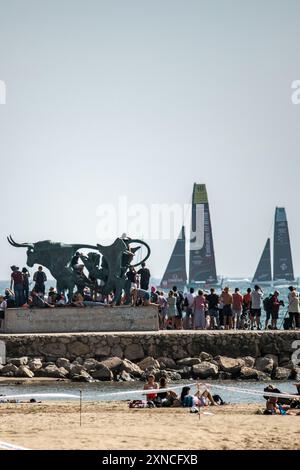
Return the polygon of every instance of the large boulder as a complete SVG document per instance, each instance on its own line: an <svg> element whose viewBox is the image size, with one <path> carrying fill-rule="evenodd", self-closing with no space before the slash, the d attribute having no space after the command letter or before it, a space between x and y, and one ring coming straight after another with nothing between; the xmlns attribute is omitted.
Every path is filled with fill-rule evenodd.
<svg viewBox="0 0 300 470"><path fill-rule="evenodd" d="M18 367L13 364L9 363L10 364L7 364L2 368L1 373L4 376L10 377L14 376L18 369Z"/></svg>
<svg viewBox="0 0 300 470"><path fill-rule="evenodd" d="M69 359L65 358L58 358L56 362L56 364L58 368L62 367L67 370L70 371L70 367L71 365Z"/></svg>
<svg viewBox="0 0 300 470"><path fill-rule="evenodd" d="M199 357L202 362L206 361L204 362L211 362L213 360L213 356L210 354L206 352L201 352L199 356Z"/></svg>
<svg viewBox="0 0 300 470"><path fill-rule="evenodd" d="M270 375L265 373L266 372L264 372L257 370L257 380L260 381L270 381L271 379Z"/></svg>
<svg viewBox="0 0 300 470"><path fill-rule="evenodd" d="M144 358L144 351L141 345L142 344L130 344L126 346L124 353L124 357L127 359L132 360L130 361L140 360Z"/></svg>
<svg viewBox="0 0 300 470"><path fill-rule="evenodd" d="M292 373L290 369L282 367L277 367L272 377L273 379L278 380L287 380L291 377Z"/></svg>
<svg viewBox="0 0 300 470"><path fill-rule="evenodd" d="M85 370L89 372L93 370L97 370L97 368L101 367L101 363L95 359L91 358L89 358L85 360L82 366Z"/></svg>
<svg viewBox="0 0 300 470"><path fill-rule="evenodd" d="M71 380L74 382L92 382L94 381L90 374L84 370L82 370L80 374L76 374L72 376Z"/></svg>
<svg viewBox="0 0 300 470"><path fill-rule="evenodd" d="M21 365L15 373L16 378L17 377L21 377L30 378L34 377L34 373L25 365Z"/></svg>
<svg viewBox="0 0 300 470"><path fill-rule="evenodd" d="M85 371L84 366L76 363L72 363L70 367L70 372L69 370L70 376L71 378L76 375L80 375L82 371Z"/></svg>
<svg viewBox="0 0 300 470"><path fill-rule="evenodd" d="M274 366L274 362L272 358L268 357L259 357L258 359L257 357L255 364L255 368L260 371L269 374L271 374L273 370Z"/></svg>
<svg viewBox="0 0 300 470"><path fill-rule="evenodd" d="M239 373L241 369L245 364L245 363L242 359L238 359L230 358L223 356L218 356L215 358L218 364L221 371L232 374L232 376L237 376Z"/></svg>
<svg viewBox="0 0 300 470"><path fill-rule="evenodd" d="M249 367L245 366L241 368L239 378L243 380L257 379L258 378L258 374L257 370L256 370L251 367Z"/></svg>
<svg viewBox="0 0 300 470"><path fill-rule="evenodd" d="M166 357L159 357L157 360L159 363L161 369L175 369L176 365L176 363L172 358Z"/></svg>
<svg viewBox="0 0 300 470"><path fill-rule="evenodd" d="M255 358L251 356L246 356L241 359L244 360L245 364L245 367L252 368L254 367L255 362Z"/></svg>
<svg viewBox="0 0 300 470"><path fill-rule="evenodd" d="M55 365L49 365L44 368L44 376L51 378L65 378L68 376L69 372L65 369L62 367L59 368Z"/></svg>
<svg viewBox="0 0 300 470"><path fill-rule="evenodd" d="M94 379L106 381L112 381L114 377L112 371L107 367L103 365L101 365L103 366L94 371L91 371L91 375Z"/></svg>
<svg viewBox="0 0 300 470"><path fill-rule="evenodd" d="M300 384L300 367L295 367L294 372L294 378L298 384L299 382Z"/></svg>
<svg viewBox="0 0 300 470"><path fill-rule="evenodd" d="M233 377L231 373L222 371L219 372L219 377L217 377L221 380L232 380Z"/></svg>
<svg viewBox="0 0 300 470"><path fill-rule="evenodd" d="M101 364L109 369L114 372L118 372L122 370L123 370L123 360L118 357L110 357L99 363Z"/></svg>
<svg viewBox="0 0 300 470"><path fill-rule="evenodd" d="M278 356L273 354L267 354L263 357L269 358L273 360L273 363L274 367L278 367L279 363L278 358Z"/></svg>
<svg viewBox="0 0 300 470"><path fill-rule="evenodd" d="M192 376L192 367L184 366L185 367L176 370L177 373L180 374L181 378L186 379L190 379Z"/></svg>
<svg viewBox="0 0 300 470"><path fill-rule="evenodd" d="M168 380L173 381L181 380L182 378L181 374L177 371L179 370L160 370L155 374L156 380L158 380L162 377L166 377Z"/></svg>
<svg viewBox="0 0 300 470"><path fill-rule="evenodd" d="M119 374L118 379L121 381L125 381L127 382L134 381L134 380L129 373L124 370Z"/></svg>
<svg viewBox="0 0 300 470"><path fill-rule="evenodd" d="M14 365L18 367L22 365L27 365L28 363L28 357L26 356L22 356L24 357L14 358L10 358L9 361L7 360L9 363Z"/></svg>
<svg viewBox="0 0 300 470"><path fill-rule="evenodd" d="M201 363L201 359L199 358L193 358L189 357L187 358L181 359L177 361L177 365L181 367L186 366L191 367L197 364L199 364Z"/></svg>
<svg viewBox="0 0 300 470"><path fill-rule="evenodd" d="M123 362L123 370L128 373L135 377L139 378L142 376L143 370L136 364L132 362L127 359L124 359Z"/></svg>
<svg viewBox="0 0 300 470"><path fill-rule="evenodd" d="M152 357L150 356L147 357L138 363L138 365L143 371L151 369L160 369L160 365L158 361Z"/></svg>
<svg viewBox="0 0 300 470"><path fill-rule="evenodd" d="M43 364L41 359L39 358L34 358L30 360L28 364L28 368L33 372L35 373L35 372L43 367Z"/></svg>
<svg viewBox="0 0 300 470"><path fill-rule="evenodd" d="M192 368L193 374L196 378L199 378L204 379L210 377L217 377L218 375L218 367L214 364L212 364L206 361L204 361L199 364L195 364Z"/></svg>

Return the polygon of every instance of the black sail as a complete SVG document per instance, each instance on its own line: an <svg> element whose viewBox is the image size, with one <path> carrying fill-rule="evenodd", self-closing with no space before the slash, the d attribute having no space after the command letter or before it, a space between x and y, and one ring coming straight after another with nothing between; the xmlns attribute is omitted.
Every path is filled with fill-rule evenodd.
<svg viewBox="0 0 300 470"><path fill-rule="evenodd" d="M218 280L216 270L214 248L208 200L206 188L205 184L195 184L193 189L192 210L190 249L189 282L191 284L199 282L205 282L211 284L216 284Z"/></svg>
<svg viewBox="0 0 300 470"><path fill-rule="evenodd" d="M274 281L279 280L294 281L294 274L293 267L289 233L288 224L286 216L285 208L277 207L275 213L274 238L274 257L273 264L274 262L273 277Z"/></svg>
<svg viewBox="0 0 300 470"><path fill-rule="evenodd" d="M268 238L262 254L258 265L252 281L253 283L268 282L272 283L271 261L270 239L271 238Z"/></svg>
<svg viewBox="0 0 300 470"><path fill-rule="evenodd" d="M185 229L183 225L179 235L179 236L176 242L170 259L163 277L161 283L161 287L168 289L171 289L175 284L177 287L184 288L187 282L186 263L186 247Z"/></svg>

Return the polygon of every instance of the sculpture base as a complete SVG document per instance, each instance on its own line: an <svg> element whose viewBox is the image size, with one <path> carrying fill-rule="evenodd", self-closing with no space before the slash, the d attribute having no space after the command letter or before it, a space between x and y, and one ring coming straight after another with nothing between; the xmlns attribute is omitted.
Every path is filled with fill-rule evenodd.
<svg viewBox="0 0 300 470"><path fill-rule="evenodd" d="M103 306L76 308L75 307L32 309L7 309L5 313L5 317L0 326L0 333L61 333L84 332L97 332L138 331L158 331L158 316L157 307L153 306L142 307L122 306L117 307Z"/></svg>

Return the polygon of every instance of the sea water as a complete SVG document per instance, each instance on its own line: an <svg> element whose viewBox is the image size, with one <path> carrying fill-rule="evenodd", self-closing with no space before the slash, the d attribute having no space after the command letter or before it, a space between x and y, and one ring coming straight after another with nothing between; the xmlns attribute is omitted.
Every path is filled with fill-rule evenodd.
<svg viewBox="0 0 300 470"><path fill-rule="evenodd" d="M79 400L81 390L84 401L117 401L122 400L145 399L142 391L144 383L140 381L129 382L116 382L75 383L64 381L51 381L39 382L35 384L32 381L19 383L19 385L17 380L10 384L0 384L0 395L7 395L30 394L38 401L44 399L33 395L40 393L66 393L78 395ZM292 381L269 381L265 382L249 381L223 381L215 380L206 382L211 384L211 393L220 395L225 402L232 403L265 403L263 396L254 395L242 393L245 389L252 391L262 391L270 383L283 392L292 394L296 394L296 388ZM182 387L186 384L197 383L190 379L170 383L169 386L180 387L175 389L176 393L180 394ZM49 400L66 401L66 398L55 397L47 398ZM226 387L235 387L237 391L226 390ZM30 397L26 398L20 398L20 401L28 401ZM222 388L214 387L217 385L222 386ZM195 387L192 391L196 391Z"/></svg>

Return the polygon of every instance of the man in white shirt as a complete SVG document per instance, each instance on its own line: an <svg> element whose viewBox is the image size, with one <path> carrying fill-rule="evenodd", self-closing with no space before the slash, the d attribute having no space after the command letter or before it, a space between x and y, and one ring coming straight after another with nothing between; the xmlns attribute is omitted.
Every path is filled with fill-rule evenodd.
<svg viewBox="0 0 300 470"><path fill-rule="evenodd" d="M250 312L251 330L255 329L254 328L254 320L256 323L257 330L261 330L260 323L261 311L262 307L262 303L263 293L261 289L258 285L255 285L254 289L251 293L251 308Z"/></svg>

